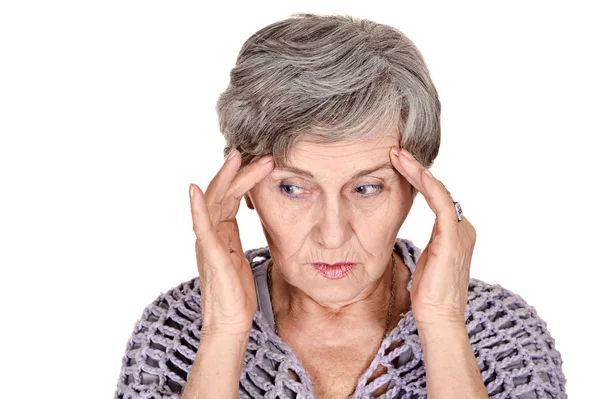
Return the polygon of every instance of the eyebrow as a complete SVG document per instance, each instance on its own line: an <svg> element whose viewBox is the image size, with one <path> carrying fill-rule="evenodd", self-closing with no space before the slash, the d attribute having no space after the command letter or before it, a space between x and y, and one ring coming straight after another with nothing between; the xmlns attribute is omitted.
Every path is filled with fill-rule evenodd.
<svg viewBox="0 0 600 399"><path fill-rule="evenodd" d="M390 162L384 162L384 163L376 165L373 167L359 171L353 175L351 179L356 179L374 172L381 170L393 170L395 169ZM315 177L308 171L292 166L283 166L274 169L278 171L289 172L312 179Z"/></svg>

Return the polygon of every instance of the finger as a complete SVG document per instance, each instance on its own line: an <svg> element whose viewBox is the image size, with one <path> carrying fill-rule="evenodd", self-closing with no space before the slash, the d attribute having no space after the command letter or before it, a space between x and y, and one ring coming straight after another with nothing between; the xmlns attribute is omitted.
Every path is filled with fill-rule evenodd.
<svg viewBox="0 0 600 399"><path fill-rule="evenodd" d="M200 243L206 243L210 244L210 241L213 236L212 225L206 203L205 196L200 188L194 184L190 184L189 192L193 225L193 230L197 238Z"/></svg>
<svg viewBox="0 0 600 399"><path fill-rule="evenodd" d="M421 193L436 216L438 220L440 235L446 235L445 232L449 232L455 236L457 231L458 221L454 204L449 192L441 182L434 177L427 174L428 170L424 167L412 156L406 157L402 154L409 154L404 148L397 157L392 151L392 163L401 174ZM394 146L393 151L398 149Z"/></svg>
<svg viewBox="0 0 600 399"><path fill-rule="evenodd" d="M449 197L452 198L450 191L447 189L443 183L444 182L442 182L438 180L440 184L441 184L443 188L446 192Z"/></svg>
<svg viewBox="0 0 600 399"><path fill-rule="evenodd" d="M443 237L447 231L451 237L457 238L458 226L458 220L455 207L451 197L449 196L447 191L441 183L441 182L434 177L424 172L422 181L425 188L424 195L430 207L435 214L438 220L439 230L438 228L439 234Z"/></svg>
<svg viewBox="0 0 600 399"><path fill-rule="evenodd" d="M224 161L223 165L209 184L206 190L205 197L206 204L211 204L220 203L224 197L226 192L239 169L241 162L241 158L238 154L238 150L233 149L226 160Z"/></svg>
<svg viewBox="0 0 600 399"><path fill-rule="evenodd" d="M252 188L269 174L271 173L274 167L273 157L270 155L263 155L259 160L254 160L239 172L231 183L226 194L226 198L238 201L242 198L244 194Z"/></svg>
<svg viewBox="0 0 600 399"><path fill-rule="evenodd" d="M421 175L417 172L417 163L421 170L426 169L415 160L410 163L409 161L405 160L400 149L394 145L392 148L391 155L392 163L396 170L403 175L410 184L414 186L417 190L423 194L424 188L421 179ZM396 155L395 152L399 152L399 156Z"/></svg>

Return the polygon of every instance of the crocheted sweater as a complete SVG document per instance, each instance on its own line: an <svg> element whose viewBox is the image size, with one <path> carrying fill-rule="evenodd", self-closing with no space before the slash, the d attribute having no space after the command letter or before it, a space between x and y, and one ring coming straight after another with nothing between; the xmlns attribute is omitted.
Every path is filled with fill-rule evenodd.
<svg viewBox="0 0 600 399"><path fill-rule="evenodd" d="M471 277L468 292L468 303L465 314L465 322L473 351L490 398L532 399L537 398L568 398L565 389L566 379L562 371L562 358L546 325L534 308L517 295L497 284L491 285ZM198 349L202 321L201 296L197 277L163 293L144 310L128 342L114 399L179 399ZM258 309L254 318L239 384L239 398L316 398L310 377L290 347L274 333L274 325L266 278L266 270L271 258L268 246L244 252L254 273L258 299ZM414 317L410 309L384 340L374 358L359 380L353 398L373 398L373 392L386 385L384 398L403 398L418 399L427 397L424 358ZM397 238L393 250L401 255L412 276L421 251L410 240ZM373 379L373 372L381 365L388 371ZM410 292L412 277L407 287ZM292 378L291 371L299 378Z"/></svg>

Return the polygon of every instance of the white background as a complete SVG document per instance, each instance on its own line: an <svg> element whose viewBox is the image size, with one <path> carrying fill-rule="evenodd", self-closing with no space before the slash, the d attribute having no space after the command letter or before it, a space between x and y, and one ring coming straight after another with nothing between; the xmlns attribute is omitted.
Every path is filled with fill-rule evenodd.
<svg viewBox="0 0 600 399"><path fill-rule="evenodd" d="M0 7L0 250L2 317L2 397L107 398L114 393L127 340L144 307L165 291L197 275L187 187L192 181L204 189L222 164L223 139L218 129L215 105L218 95L225 89L240 46L254 31L297 12L350 14L393 25L409 36L423 53L442 101L442 147L431 172L444 182L478 232L470 276L505 287L525 298L547 323L563 359L569 397L584 398L597 391L598 333L594 326L598 313L598 172L599 14L586 2L438 2L323 1L218 3L135 1L113 1L4 1ZM435 216L420 195L399 234L422 248L427 244ZM242 203L239 215L244 249L267 245L256 215Z"/></svg>

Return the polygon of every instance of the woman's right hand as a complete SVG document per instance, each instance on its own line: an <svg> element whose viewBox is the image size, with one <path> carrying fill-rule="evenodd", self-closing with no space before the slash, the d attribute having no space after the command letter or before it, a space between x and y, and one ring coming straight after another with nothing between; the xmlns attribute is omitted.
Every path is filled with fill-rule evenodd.
<svg viewBox="0 0 600 399"><path fill-rule="evenodd" d="M196 236L195 246L202 303L202 326L201 333L205 336L234 335L241 336L249 334L254 316L257 310L257 298L252 270L242 248L236 216L241 200L245 193L270 173L274 169L273 155L265 155L261 158L257 157L237 173L242 161L238 151L234 149L219 171L209 184L204 194L196 184L190 184L190 198L194 232Z"/></svg>

